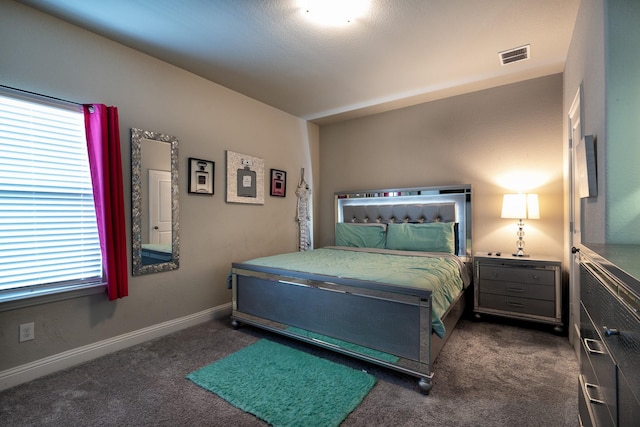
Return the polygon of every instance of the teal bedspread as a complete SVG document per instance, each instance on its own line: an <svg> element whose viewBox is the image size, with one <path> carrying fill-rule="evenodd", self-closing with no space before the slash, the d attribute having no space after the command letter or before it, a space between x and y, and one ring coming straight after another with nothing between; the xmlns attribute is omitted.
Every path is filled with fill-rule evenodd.
<svg viewBox="0 0 640 427"><path fill-rule="evenodd" d="M432 290L432 325L434 332L443 339L446 331L441 318L460 291L469 279L462 261L457 256L441 253L432 253L338 247L327 247L310 251L290 253L253 259L243 263L303 272L336 276L344 278L364 280L387 284Z"/></svg>

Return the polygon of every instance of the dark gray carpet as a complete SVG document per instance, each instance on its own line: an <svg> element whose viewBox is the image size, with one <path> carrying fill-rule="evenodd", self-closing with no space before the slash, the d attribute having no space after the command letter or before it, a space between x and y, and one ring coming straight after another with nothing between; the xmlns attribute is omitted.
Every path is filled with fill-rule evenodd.
<svg viewBox="0 0 640 427"><path fill-rule="evenodd" d="M250 327L234 331L228 320L209 322L117 352L73 368L0 392L0 425L8 426L265 426L264 422L232 406L220 398L185 379L187 374L265 337L368 372L378 378L378 382L362 403L343 422L342 426L577 426L578 367L575 355L566 337L555 335L545 329L501 323L477 322L463 319L435 363L434 389L427 398L417 391L417 379Z"/></svg>

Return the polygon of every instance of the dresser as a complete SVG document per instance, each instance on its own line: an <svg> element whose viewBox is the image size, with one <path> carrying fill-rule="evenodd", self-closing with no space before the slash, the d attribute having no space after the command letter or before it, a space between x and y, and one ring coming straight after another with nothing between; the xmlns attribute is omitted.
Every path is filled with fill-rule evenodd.
<svg viewBox="0 0 640 427"><path fill-rule="evenodd" d="M552 258L538 257L516 257L511 255L482 253L477 253L474 257L474 312L478 318L483 314L488 314L552 324L557 332L563 331L562 306L561 261Z"/></svg>
<svg viewBox="0 0 640 427"><path fill-rule="evenodd" d="M640 425L640 281L635 277L640 277L640 247L628 245L592 245L588 247L581 247L579 255L580 293L580 339L581 343L579 387L579 414L581 426L611 426L628 427Z"/></svg>

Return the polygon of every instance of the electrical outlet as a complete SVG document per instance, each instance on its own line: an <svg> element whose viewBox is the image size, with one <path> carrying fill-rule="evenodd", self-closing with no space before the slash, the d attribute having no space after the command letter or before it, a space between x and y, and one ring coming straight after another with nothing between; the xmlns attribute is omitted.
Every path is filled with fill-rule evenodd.
<svg viewBox="0 0 640 427"><path fill-rule="evenodd" d="M21 324L19 327L19 342L23 342L35 339L34 322L29 322L31 323Z"/></svg>

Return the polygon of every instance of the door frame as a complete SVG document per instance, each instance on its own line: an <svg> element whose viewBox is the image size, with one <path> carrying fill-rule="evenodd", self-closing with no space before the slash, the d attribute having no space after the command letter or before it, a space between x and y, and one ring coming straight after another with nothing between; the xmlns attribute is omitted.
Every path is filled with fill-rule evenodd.
<svg viewBox="0 0 640 427"><path fill-rule="evenodd" d="M584 136L583 113L583 86L580 84L568 112L568 147L569 153L568 157L569 181L569 257L570 261L569 272L569 340L572 344L578 356L580 352L580 302L579 247L581 243L581 232L582 222L581 201L577 187L576 170L575 148Z"/></svg>

